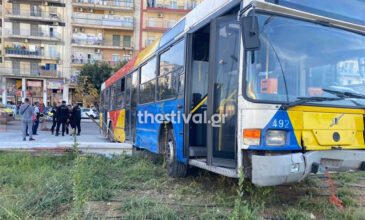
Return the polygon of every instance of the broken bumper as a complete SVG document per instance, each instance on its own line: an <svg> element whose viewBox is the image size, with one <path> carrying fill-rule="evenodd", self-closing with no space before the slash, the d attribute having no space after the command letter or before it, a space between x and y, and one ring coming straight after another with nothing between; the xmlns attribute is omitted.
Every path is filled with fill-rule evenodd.
<svg viewBox="0 0 365 220"><path fill-rule="evenodd" d="M304 154L302 153L295 153L282 155L266 156L252 155L252 182L257 185L262 186L270 186L293 182L297 182L302 180L312 172L313 164L321 170L343 171L352 170L358 170L363 162L365 161L365 151L361 150L331 150L329 151L311 151Z"/></svg>

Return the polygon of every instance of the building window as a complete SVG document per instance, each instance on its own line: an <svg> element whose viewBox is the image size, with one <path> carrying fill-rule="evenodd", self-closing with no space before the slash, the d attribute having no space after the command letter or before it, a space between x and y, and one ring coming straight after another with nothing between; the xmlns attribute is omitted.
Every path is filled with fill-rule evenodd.
<svg viewBox="0 0 365 220"><path fill-rule="evenodd" d="M128 62L130 59L130 55L123 55L123 61L124 61Z"/></svg>
<svg viewBox="0 0 365 220"><path fill-rule="evenodd" d="M20 75L20 61L14 60L12 62L12 68L13 74L18 75Z"/></svg>
<svg viewBox="0 0 365 220"><path fill-rule="evenodd" d="M123 46L126 47L131 47L131 36L123 36Z"/></svg>
<svg viewBox="0 0 365 220"><path fill-rule="evenodd" d="M40 16L40 11L38 6L36 5L32 5L31 7L31 11L30 15L33 16L38 16L36 17Z"/></svg>
<svg viewBox="0 0 365 220"><path fill-rule="evenodd" d="M12 7L12 11L13 15L20 15L20 4L18 3L13 3Z"/></svg>
<svg viewBox="0 0 365 220"><path fill-rule="evenodd" d="M31 31L31 36L41 36L37 33L39 32L38 28L38 24L32 24L30 25Z"/></svg>
<svg viewBox="0 0 365 220"><path fill-rule="evenodd" d="M149 27L156 27L156 19L154 18L148 18L147 25Z"/></svg>
<svg viewBox="0 0 365 220"><path fill-rule="evenodd" d="M190 9L194 9L197 5L197 2L195 1L191 1L191 5Z"/></svg>
<svg viewBox="0 0 365 220"><path fill-rule="evenodd" d="M56 46L54 45L50 45L49 48L49 56L53 58L56 58L57 57L57 53Z"/></svg>
<svg viewBox="0 0 365 220"><path fill-rule="evenodd" d="M20 23L16 23L14 22L13 21L12 26L13 35L20 35Z"/></svg>
<svg viewBox="0 0 365 220"><path fill-rule="evenodd" d="M156 0L147 0L147 6L150 7L156 7Z"/></svg>
<svg viewBox="0 0 365 220"><path fill-rule="evenodd" d="M113 46L120 46L120 35L113 35Z"/></svg>
<svg viewBox="0 0 365 220"><path fill-rule="evenodd" d="M120 61L120 55L118 54L113 54L112 57L112 61L116 62Z"/></svg>
<svg viewBox="0 0 365 220"><path fill-rule="evenodd" d="M154 37L148 37L146 44L146 46L147 46L153 43L155 39Z"/></svg>
<svg viewBox="0 0 365 220"><path fill-rule="evenodd" d="M177 1L170 1L170 8L173 9L177 9Z"/></svg>
<svg viewBox="0 0 365 220"><path fill-rule="evenodd" d="M35 76L39 76L39 63L35 62L30 62L30 75Z"/></svg>

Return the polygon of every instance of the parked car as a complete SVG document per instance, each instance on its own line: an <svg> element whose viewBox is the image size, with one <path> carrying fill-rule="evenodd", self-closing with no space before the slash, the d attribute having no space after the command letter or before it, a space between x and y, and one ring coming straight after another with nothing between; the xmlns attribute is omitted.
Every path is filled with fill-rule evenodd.
<svg viewBox="0 0 365 220"><path fill-rule="evenodd" d="M86 114L86 113L91 116L91 117L95 119L98 118L98 114L97 111L89 108L81 108L81 118L89 118Z"/></svg>
<svg viewBox="0 0 365 220"><path fill-rule="evenodd" d="M5 106L7 107L7 108L12 110L14 117L17 113L16 105L11 105L9 104Z"/></svg>
<svg viewBox="0 0 365 220"><path fill-rule="evenodd" d="M12 109L8 108L6 105L0 104L0 111L4 111L7 115L8 122L10 120L14 120L15 118L15 113L14 115Z"/></svg>

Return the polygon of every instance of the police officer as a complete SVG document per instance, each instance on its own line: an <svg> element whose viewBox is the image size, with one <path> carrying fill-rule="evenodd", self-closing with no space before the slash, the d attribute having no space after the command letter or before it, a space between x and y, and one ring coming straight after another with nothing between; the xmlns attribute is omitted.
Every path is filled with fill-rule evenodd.
<svg viewBox="0 0 365 220"><path fill-rule="evenodd" d="M60 125L62 124L62 136L64 136L65 130L65 126L67 119L69 116L69 110L66 105L66 101L62 101L62 105L58 107L56 114L57 114L57 123L56 132L56 136L60 135L59 134Z"/></svg>
<svg viewBox="0 0 365 220"><path fill-rule="evenodd" d="M79 137L81 130L81 110L79 105L77 104L75 104L72 110L71 119L71 126L73 130L73 132L76 132L76 127L77 129L77 134Z"/></svg>

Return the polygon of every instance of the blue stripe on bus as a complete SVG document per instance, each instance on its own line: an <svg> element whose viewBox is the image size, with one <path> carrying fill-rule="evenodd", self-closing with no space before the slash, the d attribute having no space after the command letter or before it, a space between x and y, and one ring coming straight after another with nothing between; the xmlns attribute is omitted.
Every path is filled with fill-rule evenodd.
<svg viewBox="0 0 365 220"><path fill-rule="evenodd" d="M287 111L283 110L279 110L265 127L261 132L260 146L249 146L249 148L247 149L254 150L260 150L285 151L289 150L298 151L302 150L296 138L292 124L288 115ZM286 143L284 146L275 147L269 146L266 145L266 132L269 130L282 130L286 131L287 136Z"/></svg>
<svg viewBox="0 0 365 220"><path fill-rule="evenodd" d="M184 104L184 99L175 100L163 102L155 103L148 104L137 107L137 116L136 139L136 146L141 148L146 149L154 153L159 153L158 144L158 140L160 128L163 125L153 121L151 117L138 117L138 114L144 115L144 111L145 112L154 116L157 114L161 114L163 116L173 113L178 113L183 114ZM173 126L176 141L177 155L177 160L184 163L186 162L186 158L183 157L183 131L184 123L180 114L180 120L179 122L176 116L175 121L170 120ZM182 108L178 108L179 105Z"/></svg>

